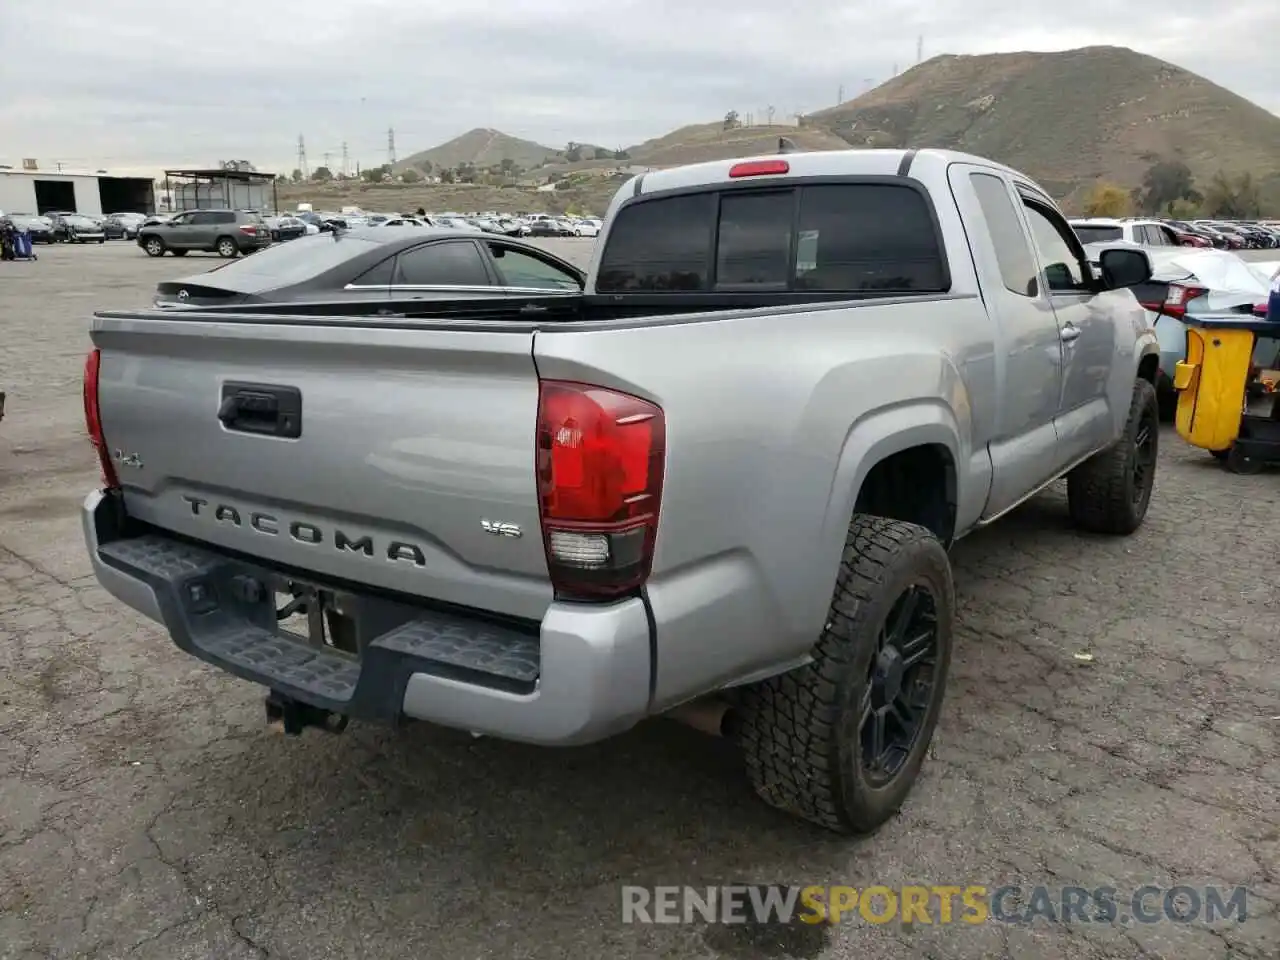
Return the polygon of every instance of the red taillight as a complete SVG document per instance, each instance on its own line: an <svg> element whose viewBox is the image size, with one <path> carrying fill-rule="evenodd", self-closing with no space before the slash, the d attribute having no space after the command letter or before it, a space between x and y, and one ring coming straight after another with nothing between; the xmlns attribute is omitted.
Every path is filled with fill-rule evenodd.
<svg viewBox="0 0 1280 960"><path fill-rule="evenodd" d="M762 161L750 161L737 164L732 167L728 174L730 178L736 178L771 175L780 175L789 173L790 168L788 162L784 160L764 160Z"/></svg>
<svg viewBox="0 0 1280 960"><path fill-rule="evenodd" d="M543 537L551 578L558 595L568 598L597 598L615 596L640 586L649 574L654 550L665 461L665 417L660 407L639 398L601 387L565 381L541 381L537 430L537 468Z"/></svg>
<svg viewBox="0 0 1280 960"><path fill-rule="evenodd" d="M104 437L99 406L100 351L95 348L90 350L85 363L83 382L83 394L86 430L99 458L102 480L105 487L111 490L120 486Z"/></svg>
<svg viewBox="0 0 1280 960"><path fill-rule="evenodd" d="M252 236L256 236L258 232L258 227L251 225L241 225L239 228L241 232Z"/></svg>
<svg viewBox="0 0 1280 960"><path fill-rule="evenodd" d="M1169 283L1165 300L1160 309L1165 315L1177 318L1183 318L1186 314L1188 304L1195 299L1208 293L1207 288L1176 283Z"/></svg>

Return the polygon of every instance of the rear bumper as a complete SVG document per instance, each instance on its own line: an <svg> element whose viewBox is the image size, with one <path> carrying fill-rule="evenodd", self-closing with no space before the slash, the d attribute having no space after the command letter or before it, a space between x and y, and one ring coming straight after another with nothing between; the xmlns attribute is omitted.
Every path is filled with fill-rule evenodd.
<svg viewBox="0 0 1280 960"><path fill-rule="evenodd" d="M650 626L642 600L630 599L607 606L553 603L538 628L526 631L465 613L411 608L374 597L362 598L387 627L366 645L360 659L283 637L276 630L274 597L270 590L255 601L245 583L269 584L284 574L206 547L199 547L153 532L130 538L123 536L123 512L116 498L97 491L86 498L82 511L84 536L96 577L110 595L165 627L178 648L235 675L269 687L302 702L354 718L393 723L407 717L503 738L550 746L590 743L627 729L645 716L649 703L651 668Z"/></svg>

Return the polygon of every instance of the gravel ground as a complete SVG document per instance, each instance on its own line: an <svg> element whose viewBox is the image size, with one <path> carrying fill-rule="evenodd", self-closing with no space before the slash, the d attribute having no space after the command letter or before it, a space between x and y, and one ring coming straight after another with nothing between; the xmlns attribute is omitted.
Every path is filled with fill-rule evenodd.
<svg viewBox="0 0 1280 960"><path fill-rule="evenodd" d="M215 263L207 258L148 260L131 244L40 249L39 263L0 264L0 388L9 391L9 413L0 428L0 958L84 957L153 960L272 958L798 958L1274 958L1280 955L1280 668L1275 544L1278 475L1234 477L1166 432L1150 517L1131 540L1086 539L1068 529L1063 490L1053 489L955 549L961 623L952 684L930 762L903 814L870 840L837 839L765 809L749 792L738 760L726 745L662 720L604 745L550 753L422 726L398 733L357 725L342 737L273 738L262 722L261 690L200 664L96 587L84 555L76 511L97 477L81 422L80 377L91 310L145 305L156 281ZM761 883L1107 885L1249 885L1251 896L1245 923L877 926L859 922L838 927L644 926L622 924L620 885ZM592 241L561 241L550 246L583 261Z"/></svg>

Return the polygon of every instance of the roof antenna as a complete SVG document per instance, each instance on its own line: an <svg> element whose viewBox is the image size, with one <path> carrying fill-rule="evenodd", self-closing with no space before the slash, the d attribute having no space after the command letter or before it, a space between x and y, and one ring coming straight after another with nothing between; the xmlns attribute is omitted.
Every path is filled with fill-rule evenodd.
<svg viewBox="0 0 1280 960"><path fill-rule="evenodd" d="M782 154L798 152L798 147L790 138L784 137L779 137L778 153Z"/></svg>

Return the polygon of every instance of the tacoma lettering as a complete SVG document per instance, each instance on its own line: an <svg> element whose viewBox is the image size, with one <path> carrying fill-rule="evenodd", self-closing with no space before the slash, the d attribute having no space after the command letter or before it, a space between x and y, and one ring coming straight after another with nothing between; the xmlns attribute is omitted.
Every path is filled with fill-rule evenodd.
<svg viewBox="0 0 1280 960"><path fill-rule="evenodd" d="M238 528L248 527L258 533L269 536L279 536L283 525L292 541L310 546L320 546L328 542L339 551L371 558L380 556L394 563L409 563L418 567L426 567L425 553L417 544L401 541L390 541L383 550L379 548L371 534L353 536L340 529L333 530L331 537L318 525L304 521L284 521L273 515L258 511L250 512L246 524L240 509L228 504L212 503L205 499L184 494L181 499L189 506L193 516L210 518L221 524Z"/></svg>

